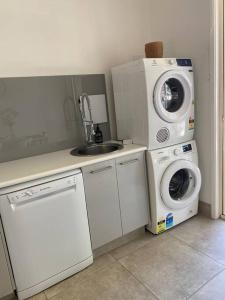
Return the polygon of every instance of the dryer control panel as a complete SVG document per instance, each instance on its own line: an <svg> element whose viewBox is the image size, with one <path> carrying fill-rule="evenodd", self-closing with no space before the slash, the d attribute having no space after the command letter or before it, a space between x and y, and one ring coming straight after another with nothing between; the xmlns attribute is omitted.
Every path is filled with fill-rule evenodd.
<svg viewBox="0 0 225 300"><path fill-rule="evenodd" d="M189 67L193 66L192 65L192 63L191 59L176 59L177 63L178 66Z"/></svg>

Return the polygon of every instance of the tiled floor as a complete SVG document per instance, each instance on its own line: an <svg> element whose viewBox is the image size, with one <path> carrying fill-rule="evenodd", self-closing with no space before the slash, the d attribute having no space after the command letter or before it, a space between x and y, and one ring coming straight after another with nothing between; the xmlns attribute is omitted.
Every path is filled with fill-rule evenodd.
<svg viewBox="0 0 225 300"><path fill-rule="evenodd" d="M197 300L201 299L208 300L225 300L225 221L221 220L213 221L202 216L198 216L188 221L165 233L158 236L154 236L147 232L140 238L96 259L93 265L76 275L50 288L44 292L32 298L32 300L45 300L49 299L54 300L68 299L79 300L109 300L113 299L120 300L135 300L160 299L171 300L186 299Z"/></svg>

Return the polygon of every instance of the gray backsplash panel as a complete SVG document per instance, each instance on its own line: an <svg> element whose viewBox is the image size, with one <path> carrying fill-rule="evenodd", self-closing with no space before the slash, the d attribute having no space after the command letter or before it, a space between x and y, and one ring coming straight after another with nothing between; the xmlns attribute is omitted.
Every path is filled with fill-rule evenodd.
<svg viewBox="0 0 225 300"><path fill-rule="evenodd" d="M25 78L0 78L0 162L8 161L26 157L64 149L76 146L84 143L83 131L78 102L79 97L84 91L90 95L106 94L105 79L104 74L98 74L94 75L58 76L27 77ZM104 140L110 139L110 132L109 123L105 123L100 125L103 132Z"/></svg>

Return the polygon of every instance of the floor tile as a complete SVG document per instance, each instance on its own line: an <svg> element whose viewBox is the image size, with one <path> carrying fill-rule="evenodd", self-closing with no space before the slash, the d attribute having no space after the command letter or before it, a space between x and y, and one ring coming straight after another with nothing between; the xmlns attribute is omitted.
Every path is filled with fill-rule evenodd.
<svg viewBox="0 0 225 300"><path fill-rule="evenodd" d="M34 296L29 298L29 300L46 300L47 299L44 293L42 293L44 292L40 293Z"/></svg>
<svg viewBox="0 0 225 300"><path fill-rule="evenodd" d="M190 245L192 247L201 251L214 259L220 263L225 264L225 221L220 219L218 220L212 220L203 216L198 216L191 219L181 224L170 231L170 234L183 241Z"/></svg>
<svg viewBox="0 0 225 300"><path fill-rule="evenodd" d="M144 246L150 241L153 236L154 235L147 231L142 235L135 240L128 243L110 252L111 255L117 260L131 253Z"/></svg>
<svg viewBox="0 0 225 300"><path fill-rule="evenodd" d="M224 300L225 298L225 271L223 271L223 272L219 274L210 281L203 287L193 296L189 299L194 300Z"/></svg>
<svg viewBox="0 0 225 300"><path fill-rule="evenodd" d="M193 249L184 243L178 240L167 233L166 233L152 239L148 244L124 258L120 259L119 262L137 278L147 286L148 286L153 293L161 299L184 299L191 295L216 274L224 268L222 265L218 264L213 260Z"/></svg>
<svg viewBox="0 0 225 300"><path fill-rule="evenodd" d="M86 280L75 282L74 281L74 285L67 289L66 289L59 294L53 297L51 300L98 300L115 300L113 299L122 300L148 300L156 299L151 292L147 289L139 282L125 269L118 263L115 262L111 265L105 268L89 274L86 276Z"/></svg>
<svg viewBox="0 0 225 300"><path fill-rule="evenodd" d="M70 288L74 283L75 282L81 281L86 279L86 276L103 268L115 262L115 260L111 255L107 254L105 254L95 259L93 264L91 265L87 268L67 279L53 286L46 290L45 289L45 294L47 297L49 299L65 290L66 289Z"/></svg>

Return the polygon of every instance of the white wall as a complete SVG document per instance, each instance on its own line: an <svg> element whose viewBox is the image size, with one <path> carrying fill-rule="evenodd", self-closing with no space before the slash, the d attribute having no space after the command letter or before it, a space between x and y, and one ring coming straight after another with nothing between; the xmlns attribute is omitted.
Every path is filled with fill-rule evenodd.
<svg viewBox="0 0 225 300"><path fill-rule="evenodd" d="M209 76L210 70L209 60L210 10L210 0L150 0L149 7L150 14L149 21L149 33L148 31L149 40L163 40L165 48L164 57L189 57L193 59L194 66L195 84L196 116L196 132L195 137L197 141L199 153L199 159L203 180L202 188L200 197L202 201L209 203L212 202L210 198L211 194L210 188L211 178L210 167L211 169L211 123L212 119L210 114L211 110L210 85L210 80Z"/></svg>
<svg viewBox="0 0 225 300"><path fill-rule="evenodd" d="M133 59L136 56L143 55L144 51L147 7L148 0L84 0L22 0L18 1L12 0L0 0L0 53L0 77L9 76L19 76L61 74L77 74L106 73L112 130L113 136L115 132L114 109L111 96L112 94L109 69L114 65Z"/></svg>
<svg viewBox="0 0 225 300"><path fill-rule="evenodd" d="M189 57L193 58L195 72L196 92L196 138L198 142L200 165L203 176L203 185L201 193L201 200L210 203L210 175L211 149L210 128L209 63L209 30L210 0L95 0L22 0L18 1L10 0L6 1L0 0L0 52L0 77L11 76L45 75L56 74L70 74L105 73L107 81L110 116L113 136L115 132L115 123L111 84L109 71L111 66L125 62L144 54L144 45L146 41L163 40L165 47L165 56L180 57Z"/></svg>

